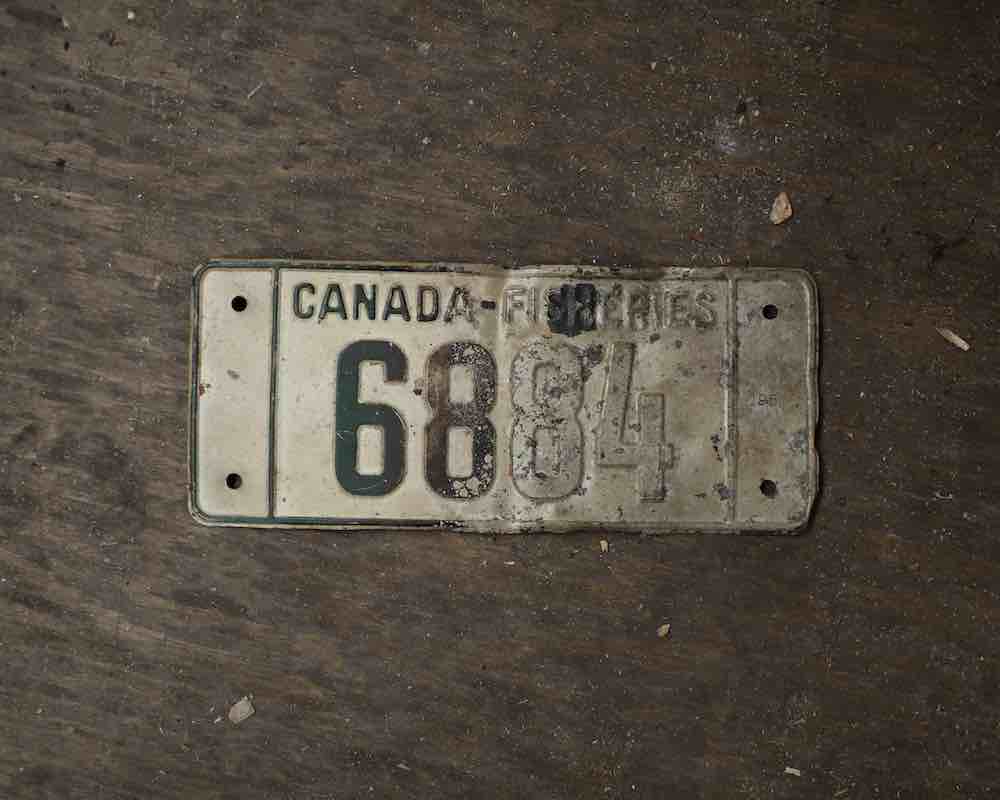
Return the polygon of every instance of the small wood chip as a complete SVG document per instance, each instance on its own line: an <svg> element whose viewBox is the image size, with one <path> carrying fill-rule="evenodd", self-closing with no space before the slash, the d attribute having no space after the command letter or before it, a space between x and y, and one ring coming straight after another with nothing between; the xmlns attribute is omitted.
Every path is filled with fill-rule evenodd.
<svg viewBox="0 0 1000 800"><path fill-rule="evenodd" d="M600 542L600 549L602 553L609 553L609 541L601 539Z"/></svg>
<svg viewBox="0 0 1000 800"><path fill-rule="evenodd" d="M657 636L662 639L668 638L671 630L671 626L668 622L660 626L657 630Z"/></svg>
<svg viewBox="0 0 1000 800"><path fill-rule="evenodd" d="M247 95L247 100L252 99L257 92L264 86L264 82L262 81L255 86Z"/></svg>
<svg viewBox="0 0 1000 800"><path fill-rule="evenodd" d="M936 330L945 340L963 351L968 351L971 349L971 345L965 340L949 329L937 327Z"/></svg>
<svg viewBox="0 0 1000 800"><path fill-rule="evenodd" d="M240 724L250 717L255 714L255 709L249 697L245 696L232 706L228 713L228 717L231 722L236 725Z"/></svg>
<svg viewBox="0 0 1000 800"><path fill-rule="evenodd" d="M770 214L770 221L775 225L779 225L785 222L793 216L793 210L790 200L786 192L780 192L774 200Z"/></svg>
<svg viewBox="0 0 1000 800"><path fill-rule="evenodd" d="M786 766L784 770L784 774L791 775L797 777L801 777L803 773L799 769L792 767Z"/></svg>

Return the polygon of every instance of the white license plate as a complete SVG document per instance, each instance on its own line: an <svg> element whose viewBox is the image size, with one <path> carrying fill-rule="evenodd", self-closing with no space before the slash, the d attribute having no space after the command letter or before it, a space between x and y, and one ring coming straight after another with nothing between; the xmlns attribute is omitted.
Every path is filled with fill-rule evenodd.
<svg viewBox="0 0 1000 800"><path fill-rule="evenodd" d="M690 531L794 530L806 524L817 490L816 295L810 275L796 270L680 269L619 270L557 266L510 270L481 265L266 261L212 262L194 273L190 505L195 518L207 524L351 529L455 529L486 532L596 530Z"/></svg>

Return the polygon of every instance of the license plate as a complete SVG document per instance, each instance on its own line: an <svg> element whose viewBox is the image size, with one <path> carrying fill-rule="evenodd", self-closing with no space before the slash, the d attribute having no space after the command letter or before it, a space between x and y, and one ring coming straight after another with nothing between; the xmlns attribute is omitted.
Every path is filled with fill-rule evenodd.
<svg viewBox="0 0 1000 800"><path fill-rule="evenodd" d="M195 518L205 524L348 529L455 529L484 532L593 530L666 531L792 531L805 525L817 491L816 293L810 275L798 270L673 268L632 270L554 266L507 269L483 265L278 261L216 261L198 269L193 278L190 507Z"/></svg>

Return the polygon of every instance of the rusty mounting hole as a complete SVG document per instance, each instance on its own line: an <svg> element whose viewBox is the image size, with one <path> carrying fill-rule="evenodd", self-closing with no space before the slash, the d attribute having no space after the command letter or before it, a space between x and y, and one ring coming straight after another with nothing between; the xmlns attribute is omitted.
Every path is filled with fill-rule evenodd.
<svg viewBox="0 0 1000 800"><path fill-rule="evenodd" d="M238 312L242 312L247 308L248 304L247 300L244 296L238 295L232 299L231 305L234 311Z"/></svg>
<svg viewBox="0 0 1000 800"><path fill-rule="evenodd" d="M239 489L242 484L242 477L237 473L230 473L226 478L226 483L227 487L233 490Z"/></svg>
<svg viewBox="0 0 1000 800"><path fill-rule="evenodd" d="M765 478L760 485L760 491L765 497L772 498L776 497L778 492L778 488L775 482Z"/></svg>
<svg viewBox="0 0 1000 800"><path fill-rule="evenodd" d="M762 313L764 318L771 320L778 318L779 310L777 306L772 304L765 304L762 309Z"/></svg>

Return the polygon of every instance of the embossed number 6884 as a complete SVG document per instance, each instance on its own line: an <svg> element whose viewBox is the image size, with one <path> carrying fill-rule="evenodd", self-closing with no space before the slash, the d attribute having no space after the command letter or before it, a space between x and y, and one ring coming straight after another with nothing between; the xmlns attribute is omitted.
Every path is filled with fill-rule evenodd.
<svg viewBox="0 0 1000 800"><path fill-rule="evenodd" d="M568 344L537 338L520 351L513 361L511 387L513 414L511 429L512 478L516 489L526 497L542 501L561 499L579 490L583 479L584 433L578 417L583 400L584 372L578 351ZM489 416L496 402L497 370L492 354L477 342L454 342L434 350L427 363L426 400L433 413L425 429L426 444L425 475L428 485L440 496L455 499L473 499L490 491L496 472L496 430ZM406 427L400 412L392 406L359 401L360 367L365 362L383 363L386 383L406 382L409 366L404 352L391 341L362 339L347 346L338 357L334 442L334 460L336 477L347 493L377 497L392 492L404 480L406 457ZM602 467L629 467L637 470L636 488L642 501L663 501L665 494L664 470L672 458L672 448L664 443L665 396L631 391L635 345L618 341L611 346L596 444L595 463ZM358 470L358 431L363 425L382 428L383 454L381 474L361 474ZM457 477L447 474L448 432L455 427L472 431L472 474ZM451 367L464 366L472 370L474 390L471 402L454 402L451 397ZM627 426L630 400L634 400L635 431Z"/></svg>

